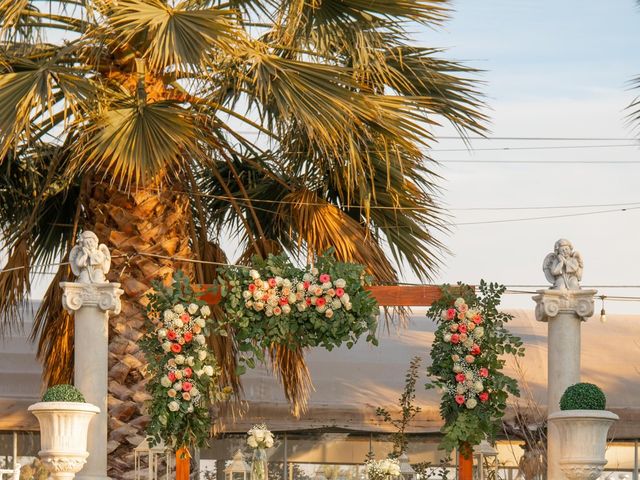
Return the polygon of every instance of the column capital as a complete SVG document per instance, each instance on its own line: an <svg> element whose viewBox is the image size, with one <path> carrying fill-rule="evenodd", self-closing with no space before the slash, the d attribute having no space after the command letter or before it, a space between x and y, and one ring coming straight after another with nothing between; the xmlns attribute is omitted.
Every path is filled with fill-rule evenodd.
<svg viewBox="0 0 640 480"><path fill-rule="evenodd" d="M536 296L532 297L536 303L535 314L537 321L546 322L553 319L562 313L574 314L584 322L594 314L594 297L598 290L579 290L557 289L549 289L547 290L538 290Z"/></svg>
<svg viewBox="0 0 640 480"><path fill-rule="evenodd" d="M74 312L78 310L82 307L97 307L106 312L111 312L117 315L121 310L121 305L120 296L125 292L120 288L120 283L90 283L68 282L61 282L60 286L63 290L62 302L64 309L70 312Z"/></svg>

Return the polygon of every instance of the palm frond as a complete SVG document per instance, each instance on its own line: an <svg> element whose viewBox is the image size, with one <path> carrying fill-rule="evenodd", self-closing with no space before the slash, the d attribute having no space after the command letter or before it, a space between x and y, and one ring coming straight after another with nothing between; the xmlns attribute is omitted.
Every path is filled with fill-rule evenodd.
<svg viewBox="0 0 640 480"><path fill-rule="evenodd" d="M180 69L192 66L201 66L208 56L213 54L215 48L229 49L230 43L238 40L240 33L229 19L231 11L210 7L203 7L195 2L184 1L173 7L161 0L124 0L109 4L108 20L117 35L116 42L132 44L142 51L152 70L159 72L170 66Z"/></svg>
<svg viewBox="0 0 640 480"><path fill-rule="evenodd" d="M126 98L122 101L113 103L97 113L82 130L81 135L76 145L74 158L70 167L77 172L93 169L109 176L112 182L122 185L143 184L160 173L179 170L184 152L195 154L200 151L196 143L198 134L194 127L194 121L189 111L172 101L163 101L151 103L140 103L132 98Z"/></svg>
<svg viewBox="0 0 640 480"><path fill-rule="evenodd" d="M21 310L26 304L30 290L31 285L30 272L31 258L29 250L30 246L29 238L25 235L18 239L9 251L8 258L3 268L0 272L0 317L3 321L0 322L0 336L4 336L6 332L10 332L12 328L20 325L22 314Z"/></svg>

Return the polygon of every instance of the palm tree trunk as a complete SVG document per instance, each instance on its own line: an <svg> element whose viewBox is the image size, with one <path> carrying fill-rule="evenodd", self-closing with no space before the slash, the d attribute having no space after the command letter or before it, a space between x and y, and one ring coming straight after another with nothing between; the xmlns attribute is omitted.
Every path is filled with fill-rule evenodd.
<svg viewBox="0 0 640 480"><path fill-rule="evenodd" d="M191 252L189 244L189 224L191 220L188 197L172 190L166 184L154 183L127 193L105 183L100 183L91 189L89 211L95 233L110 249L113 258L109 281L120 282L125 292L122 298L122 312L109 319L109 398L108 475L115 480L132 478L134 467L134 449L145 437L144 430L149 419L144 410L143 402L149 398L145 388L144 372L145 364L144 355L137 342L144 333L146 294L151 285L151 281L160 277L165 281L169 281L174 271L179 268L191 276L193 272L192 264L173 260L172 258L189 258Z"/></svg>

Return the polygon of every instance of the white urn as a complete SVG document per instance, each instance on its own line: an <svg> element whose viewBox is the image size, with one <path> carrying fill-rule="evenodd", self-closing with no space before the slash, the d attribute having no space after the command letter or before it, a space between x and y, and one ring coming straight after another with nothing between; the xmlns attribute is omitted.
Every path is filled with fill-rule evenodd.
<svg viewBox="0 0 640 480"><path fill-rule="evenodd" d="M87 450L87 440L89 424L92 418L100 412L99 408L92 404L79 402L40 402L32 405L28 408L38 419L40 426L40 435L41 449L38 454L45 467L49 470L53 479L68 480L74 478L76 473L80 471L84 465L89 454Z"/></svg>
<svg viewBox="0 0 640 480"><path fill-rule="evenodd" d="M560 467L565 475L570 480L595 480L600 476L607 461L605 457L608 430L619 417L614 413L604 410L565 410L550 414L548 420L557 428L560 438Z"/></svg>

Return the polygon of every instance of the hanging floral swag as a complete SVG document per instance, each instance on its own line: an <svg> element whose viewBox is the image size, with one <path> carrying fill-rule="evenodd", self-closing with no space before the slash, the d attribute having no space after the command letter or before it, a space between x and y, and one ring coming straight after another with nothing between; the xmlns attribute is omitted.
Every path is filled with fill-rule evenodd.
<svg viewBox="0 0 640 480"><path fill-rule="evenodd" d="M208 408L211 403L227 399L231 392L229 387L222 388L219 384L220 370L213 355L206 343L206 336L211 334L226 335L225 331L220 329L211 319L209 306L199 300L191 287L188 278L180 271L176 271L171 286L165 286L159 282L153 282L153 292L147 295L149 302L147 306L147 333L140 342L148 363L149 382L146 387L152 397L148 406L151 419L147 427L147 433L152 446L162 441L173 449L200 447L204 445L209 436L211 421Z"/></svg>
<svg viewBox="0 0 640 480"><path fill-rule="evenodd" d="M268 352L275 370L283 384L285 393L292 406L292 412L297 416L305 410L307 397L312 386L302 350L311 347L321 347L331 350L344 344L350 349L363 334L368 342L377 345L375 334L378 305L365 288L369 281L362 265L337 262L329 251L317 259L314 267L297 268L286 255L270 256L265 260L254 258L252 268L230 266L220 269L221 306L234 330L234 336L242 354L240 361L250 367L254 366L256 360L264 361L264 353Z"/></svg>
<svg viewBox="0 0 640 480"><path fill-rule="evenodd" d="M506 323L513 317L497 309L506 287L481 281L478 296L470 286L459 284L455 287L443 286L441 299L431 306L427 316L438 323L431 351L432 364L428 369L428 373L433 379L432 383L427 384L427 388L441 388L442 394L440 413L445 422L443 429L444 437L439 447L449 452L456 448L461 448L463 455L468 456L473 445L479 444L483 439L495 437L506 407L506 401L509 394L519 396L518 382L501 372L505 364L502 354L524 356L524 349L520 338L507 332Z"/></svg>

